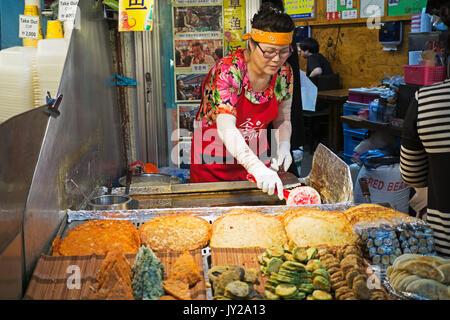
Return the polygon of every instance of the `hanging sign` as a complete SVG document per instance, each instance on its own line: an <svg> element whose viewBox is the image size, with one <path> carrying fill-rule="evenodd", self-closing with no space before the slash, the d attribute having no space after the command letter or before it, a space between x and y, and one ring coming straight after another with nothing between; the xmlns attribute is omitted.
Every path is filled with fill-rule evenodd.
<svg viewBox="0 0 450 320"><path fill-rule="evenodd" d="M153 14L154 0L119 0L119 31L152 31L153 27Z"/></svg>
<svg viewBox="0 0 450 320"><path fill-rule="evenodd" d="M78 6L78 0L59 0L58 13L58 20L62 21L71 20L75 20L77 10Z"/></svg>
<svg viewBox="0 0 450 320"><path fill-rule="evenodd" d="M241 39L243 35L246 31L246 5L245 0L224 0L223 6L224 24L224 41L225 55L227 55L235 52L236 50L245 48L245 41Z"/></svg>
<svg viewBox="0 0 450 320"><path fill-rule="evenodd" d="M408 15L413 13L417 13L422 11L422 9L427 7L427 0L388 0L388 16Z"/></svg>

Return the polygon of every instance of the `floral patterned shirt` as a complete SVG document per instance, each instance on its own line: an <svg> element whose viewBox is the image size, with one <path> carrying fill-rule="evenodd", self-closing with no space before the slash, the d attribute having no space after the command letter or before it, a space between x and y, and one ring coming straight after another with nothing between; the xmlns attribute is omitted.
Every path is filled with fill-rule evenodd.
<svg viewBox="0 0 450 320"><path fill-rule="evenodd" d="M204 88L202 104L200 107L200 119L205 120L210 124L214 122L218 114L231 114L236 116L236 107L238 99L243 89L246 98L253 104L259 104L267 102L274 96L276 100L280 103L291 98L293 89L293 77L292 70L289 64L285 63L275 75L277 77L274 86L271 80L269 86L264 90L257 92L252 90L248 75L248 71L243 50L238 50L233 54L229 55L221 59L211 70L204 82Z"/></svg>

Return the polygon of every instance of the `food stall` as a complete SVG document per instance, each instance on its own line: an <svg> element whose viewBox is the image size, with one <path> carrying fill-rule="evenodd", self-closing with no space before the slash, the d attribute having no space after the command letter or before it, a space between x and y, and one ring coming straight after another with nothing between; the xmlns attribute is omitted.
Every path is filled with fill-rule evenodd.
<svg viewBox="0 0 450 320"><path fill-rule="evenodd" d="M57 98L48 104L12 118L0 125L3 139L1 143L3 165L0 174L0 189L2 196L0 256L0 298L35 300L104 300L109 299L150 300L250 300L255 299L338 300L448 299L449 260L434 256L434 240L427 225L391 208L376 204L354 204L353 187L349 166L321 143L314 152L311 172L295 184L314 188L320 195L321 203L303 206L287 205L285 201L262 193L251 181L190 184L176 181L154 184L140 181L127 171L116 88L111 77L114 71L103 13L98 7L84 1L79 3L81 14L80 28L73 31ZM96 208L92 204L93 198L124 195L131 198L126 207ZM123 185L110 186L110 177L122 178Z"/></svg>

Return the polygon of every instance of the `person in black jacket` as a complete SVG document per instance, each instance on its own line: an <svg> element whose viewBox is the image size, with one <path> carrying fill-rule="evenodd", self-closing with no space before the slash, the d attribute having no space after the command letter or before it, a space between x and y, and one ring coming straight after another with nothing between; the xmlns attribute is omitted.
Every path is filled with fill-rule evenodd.
<svg viewBox="0 0 450 320"><path fill-rule="evenodd" d="M300 42L301 56L307 59L307 66L306 75L310 78L314 78L323 75L333 74L331 66L329 62L319 51L319 45L317 41L313 38L307 38Z"/></svg>
<svg viewBox="0 0 450 320"><path fill-rule="evenodd" d="M292 68L294 80L293 85L294 87L292 99L291 116L292 131L291 138L291 156L292 154L292 150L297 150L304 145L305 138L303 113L301 97L300 78L299 57L295 40L293 40L292 46L293 50L291 56L287 60L291 67ZM284 11L283 0L262 0L262 3L269 2L276 6L279 10ZM298 177L299 175L294 160L288 170L288 171L294 174ZM268 130L274 128L269 124ZM270 139L270 135L268 135L268 139Z"/></svg>

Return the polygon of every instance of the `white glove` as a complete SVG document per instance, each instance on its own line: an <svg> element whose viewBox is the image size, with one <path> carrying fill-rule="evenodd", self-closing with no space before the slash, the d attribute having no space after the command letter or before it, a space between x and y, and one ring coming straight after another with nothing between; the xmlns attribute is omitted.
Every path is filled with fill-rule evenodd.
<svg viewBox="0 0 450 320"><path fill-rule="evenodd" d="M262 191L268 193L268 195L273 195L276 187L279 199L282 200L284 199L283 192L283 186L281 181L277 173L264 165L262 162L261 162L249 168L248 172L253 175L256 180L258 188L262 189Z"/></svg>
<svg viewBox="0 0 450 320"><path fill-rule="evenodd" d="M252 174L256 179L258 188L270 195L274 195L274 190L276 185L280 200L284 199L282 188L282 183L276 172L266 167L264 163L259 159L246 143L244 138L236 126L236 117L228 114L219 114L216 119L218 135L231 155L246 169L248 173Z"/></svg>
<svg viewBox="0 0 450 320"><path fill-rule="evenodd" d="M287 171L292 163L292 158L290 150L290 142L286 141L282 141L278 147L277 154L277 156L271 164L272 169L278 171L281 166L282 166L284 171Z"/></svg>

